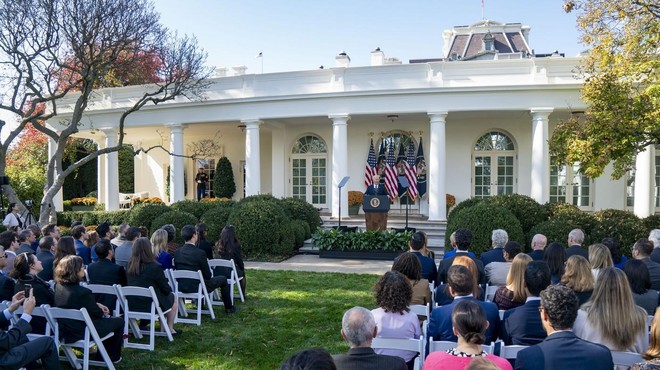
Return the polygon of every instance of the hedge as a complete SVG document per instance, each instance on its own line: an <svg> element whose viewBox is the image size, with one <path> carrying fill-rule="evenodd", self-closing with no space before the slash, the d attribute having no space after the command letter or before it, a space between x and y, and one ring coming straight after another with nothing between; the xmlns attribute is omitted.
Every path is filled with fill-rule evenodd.
<svg viewBox="0 0 660 370"><path fill-rule="evenodd" d="M66 211L57 213L57 217L58 225L61 226L70 227L73 222L77 221L81 221L86 225L97 225L103 222L107 221L112 225L118 225L125 222L129 215L130 211L128 210L118 210L114 211Z"/></svg>
<svg viewBox="0 0 660 370"><path fill-rule="evenodd" d="M156 217L169 211L171 211L169 207L163 204L144 203L134 206L131 210L128 218L127 219L127 223L132 226L141 226L150 227ZM151 228L149 231L152 232Z"/></svg>
<svg viewBox="0 0 660 370"><path fill-rule="evenodd" d="M305 221L299 220L292 220L292 229L294 236L294 244L295 248L299 248L303 246L306 239L306 231L309 230L309 227Z"/></svg>
<svg viewBox="0 0 660 370"><path fill-rule="evenodd" d="M185 243L181 236L180 232L183 226L188 225L194 225L198 222L198 218L194 215L190 213L175 210L171 210L160 215L156 217L150 225L151 226L150 233L160 228L164 225L169 224L173 224L176 229L176 233L174 241L181 244Z"/></svg>
<svg viewBox="0 0 660 370"><path fill-rule="evenodd" d="M170 208L173 210L185 212L195 215L199 219L204 213L217 206L213 203L209 202L200 202L193 200L181 200L183 201L176 202L170 205Z"/></svg>
<svg viewBox="0 0 660 370"><path fill-rule="evenodd" d="M578 228L582 229L585 235L590 235L597 221L593 214L579 210L576 206L561 203L551 207L549 220L562 220L573 226L572 229ZM563 244L567 242L568 232L562 240Z"/></svg>
<svg viewBox="0 0 660 370"><path fill-rule="evenodd" d="M518 194L514 194L510 195L504 195L492 197L487 200L493 204L504 207L513 213L521 224L524 233L526 233L535 225L548 219L548 210L543 206L530 197ZM526 241L526 244L529 245L532 239ZM518 241L522 244L525 241Z"/></svg>
<svg viewBox="0 0 660 370"><path fill-rule="evenodd" d="M540 223L531 228L526 237L530 240L536 234L544 234L547 238L548 245L553 242L559 242L566 246L569 232L576 228L575 224L570 220L558 218L553 219ZM584 246L591 244L591 238L589 234L585 234Z"/></svg>
<svg viewBox="0 0 660 370"><path fill-rule="evenodd" d="M289 219L276 198L263 196L247 197L233 208L228 221L236 228L237 237L240 241L243 251L247 257L252 259L278 255L283 257L291 255L293 248L293 236L289 239L282 234ZM286 251L284 255L279 253ZM288 243L291 245L281 245Z"/></svg>
<svg viewBox="0 0 660 370"><path fill-rule="evenodd" d="M609 237L615 238L619 243L619 248L621 252L629 256L631 255L631 249L637 239L648 237L650 230L647 229L638 217L631 213L623 210L606 209L594 213L594 217L598 221L591 233L591 238L594 243L599 242L604 238Z"/></svg>
<svg viewBox="0 0 660 370"><path fill-rule="evenodd" d="M227 224L230 215L232 211L232 207L214 207L203 214L200 218L200 222L204 223L207 227L207 238L210 242L215 243L219 239L221 231Z"/></svg>
<svg viewBox="0 0 660 370"><path fill-rule="evenodd" d="M303 200L291 197L287 198L283 198L281 202L289 216L291 218L295 220L302 220L308 224L308 228L304 237L305 239L309 239L313 233L317 230L320 225L320 216L319 212L315 207Z"/></svg>
<svg viewBox="0 0 660 370"><path fill-rule="evenodd" d="M654 229L660 229L660 214L656 215L652 215L647 217L642 220L644 226L649 232Z"/></svg>

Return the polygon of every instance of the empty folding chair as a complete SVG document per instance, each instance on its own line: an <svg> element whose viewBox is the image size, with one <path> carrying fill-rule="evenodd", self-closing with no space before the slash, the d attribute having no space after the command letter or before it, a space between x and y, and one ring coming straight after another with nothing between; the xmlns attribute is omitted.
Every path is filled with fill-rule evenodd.
<svg viewBox="0 0 660 370"><path fill-rule="evenodd" d="M196 319L188 319L180 317L177 317L176 322L189 323L201 326L201 316L203 312L210 315L212 319L215 319L215 315L213 309L212 301L207 290L201 271L173 270L169 270L174 286L174 291L175 295L179 301L179 313L185 317L189 316L188 315L184 300L187 299L191 299L196 305L196 311L197 315ZM184 293L179 290L179 279L186 279L197 280L197 284L198 288L197 292L189 293ZM209 310L203 310L202 308L205 303Z"/></svg>
<svg viewBox="0 0 660 370"><path fill-rule="evenodd" d="M118 286L117 288L124 313L125 324L123 333L127 334L131 330L136 338L141 339L145 333L149 335L149 343L145 344L130 342L127 335L124 336L124 347L128 348L145 349L153 351L155 347L155 335L166 336L169 341L173 341L173 337L164 314L172 309L163 312L159 305L157 297L153 287L148 288L129 286L122 287ZM150 309L148 312L138 311L132 308L128 298L130 297L146 299L150 301ZM149 320L150 325L149 330L140 330L138 320ZM160 331L155 330L156 320L160 321Z"/></svg>

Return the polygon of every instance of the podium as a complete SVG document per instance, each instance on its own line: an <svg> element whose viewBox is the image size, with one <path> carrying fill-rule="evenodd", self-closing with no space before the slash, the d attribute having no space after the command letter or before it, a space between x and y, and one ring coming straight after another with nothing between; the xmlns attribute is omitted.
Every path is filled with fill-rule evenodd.
<svg viewBox="0 0 660 370"><path fill-rule="evenodd" d="M365 214L366 228L368 230L387 230L387 225L388 213L390 209L390 201L388 195L364 195L363 202L363 210Z"/></svg>

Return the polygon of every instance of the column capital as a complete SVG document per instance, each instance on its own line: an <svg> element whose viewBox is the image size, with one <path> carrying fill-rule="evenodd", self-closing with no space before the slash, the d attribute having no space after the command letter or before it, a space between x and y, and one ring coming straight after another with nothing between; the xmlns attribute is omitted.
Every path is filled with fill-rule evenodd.
<svg viewBox="0 0 660 370"><path fill-rule="evenodd" d="M548 117L554 110L554 108L548 107L535 107L529 109L530 113L534 116Z"/></svg>
<svg viewBox="0 0 660 370"><path fill-rule="evenodd" d="M177 123L173 123L175 124L170 124L166 125L170 130L171 133L182 133L186 126L185 124Z"/></svg>
<svg viewBox="0 0 660 370"><path fill-rule="evenodd" d="M439 121L444 121L446 118L449 112L447 111L436 111L432 112L429 112L427 113L431 122L441 120Z"/></svg>
<svg viewBox="0 0 660 370"><path fill-rule="evenodd" d="M262 121L258 119L244 119L240 121L240 122L246 126L246 128L250 129L257 128L264 123Z"/></svg>
<svg viewBox="0 0 660 370"><path fill-rule="evenodd" d="M348 120L352 119L351 118L349 114L345 113L341 113L337 114L331 114L327 117L333 120L333 124L339 124L341 123L346 124Z"/></svg>
<svg viewBox="0 0 660 370"><path fill-rule="evenodd" d="M114 127L102 127L104 128L99 128L98 130L104 133L106 136L111 135L116 135L118 132L118 128Z"/></svg>

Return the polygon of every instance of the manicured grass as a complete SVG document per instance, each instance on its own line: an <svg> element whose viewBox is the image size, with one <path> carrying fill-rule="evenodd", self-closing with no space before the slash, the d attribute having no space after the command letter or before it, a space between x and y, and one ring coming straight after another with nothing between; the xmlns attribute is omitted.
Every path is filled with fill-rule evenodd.
<svg viewBox="0 0 660 370"><path fill-rule="evenodd" d="M123 362L117 368L129 369L278 369L281 362L294 353L304 348L323 347L331 353L343 353L349 349L340 336L342 314L349 308L358 305L371 309L376 306L371 289L379 277L375 275L359 275L351 274L248 270L248 299L243 303L238 300L238 312L231 316L226 315L222 307L215 308L216 319L212 320L205 314L201 326L176 323L176 328L182 328L185 332L171 343L164 338L157 338L156 350L152 352L143 350L123 349Z"/></svg>

